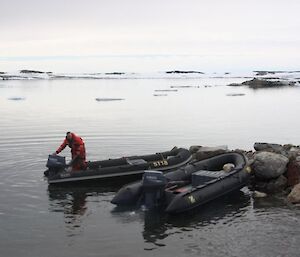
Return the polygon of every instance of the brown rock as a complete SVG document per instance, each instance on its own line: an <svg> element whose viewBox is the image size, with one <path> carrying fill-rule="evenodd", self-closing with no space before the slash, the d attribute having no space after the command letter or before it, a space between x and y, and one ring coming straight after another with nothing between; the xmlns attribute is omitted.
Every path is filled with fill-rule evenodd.
<svg viewBox="0 0 300 257"><path fill-rule="evenodd" d="M299 183L300 183L300 161L294 160L293 160L289 162L287 166L287 170L286 174L288 181L288 186L293 186Z"/></svg>
<svg viewBox="0 0 300 257"><path fill-rule="evenodd" d="M295 185L291 192L288 196L287 198L288 202L293 203L300 203L300 183L296 185Z"/></svg>

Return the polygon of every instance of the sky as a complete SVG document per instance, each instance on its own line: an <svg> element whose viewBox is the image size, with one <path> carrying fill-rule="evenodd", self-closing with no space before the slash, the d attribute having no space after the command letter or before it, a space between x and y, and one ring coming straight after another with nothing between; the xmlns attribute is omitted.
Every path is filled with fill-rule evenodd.
<svg viewBox="0 0 300 257"><path fill-rule="evenodd" d="M66 72L124 71L152 71L172 69L220 70L257 69L283 69L290 70L297 69L300 58L300 0L254 0L250 1L234 0L153 0L149 1L141 0L54 0L50 1L40 0L0 0L0 71L27 68Z"/></svg>

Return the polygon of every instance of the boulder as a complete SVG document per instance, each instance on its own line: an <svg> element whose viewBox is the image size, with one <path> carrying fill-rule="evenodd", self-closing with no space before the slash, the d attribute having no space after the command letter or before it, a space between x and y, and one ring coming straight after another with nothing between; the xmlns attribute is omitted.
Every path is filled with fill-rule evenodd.
<svg viewBox="0 0 300 257"><path fill-rule="evenodd" d="M293 146L287 151L288 155L288 158L291 160L295 160L296 158L300 158L300 148L295 146Z"/></svg>
<svg viewBox="0 0 300 257"><path fill-rule="evenodd" d="M280 176L276 179L269 181L269 183L267 185L267 190L265 191L270 192L280 192L284 190L286 188L287 184L287 178L284 176L282 175Z"/></svg>
<svg viewBox="0 0 300 257"><path fill-rule="evenodd" d="M272 179L266 182L267 181L256 181L255 184L254 188L260 191L270 193L276 193L281 192L286 188L287 184L287 178L284 176L282 175L275 179Z"/></svg>
<svg viewBox="0 0 300 257"><path fill-rule="evenodd" d="M297 159L293 160L290 161L287 166L287 170L286 174L287 178L287 182L288 186L293 186L299 183L300 183L300 159L298 156Z"/></svg>
<svg viewBox="0 0 300 257"><path fill-rule="evenodd" d="M264 151L277 153L282 154L286 152L285 148L281 145L280 144L276 144L264 143L257 142L255 143L254 144L254 149L257 151Z"/></svg>
<svg viewBox="0 0 300 257"><path fill-rule="evenodd" d="M216 147L200 147L198 151L193 154L193 158L199 161L202 160L224 153L228 151L228 147L226 146L218 146Z"/></svg>
<svg viewBox="0 0 300 257"><path fill-rule="evenodd" d="M253 163L251 165L252 170L254 171L255 177L256 177L263 180L268 180L272 179L277 178L281 175L286 171L286 167L289 160L288 158L280 154L269 152L262 151L264 152L260 152L255 155Z"/></svg>
<svg viewBox="0 0 300 257"><path fill-rule="evenodd" d="M297 184L297 186L296 184L290 193L287 198L288 202L293 203L300 203L300 184Z"/></svg>
<svg viewBox="0 0 300 257"><path fill-rule="evenodd" d="M254 158L254 152L252 151L248 151L240 149L235 149L234 152L237 152L245 155L250 163L251 161L252 163L252 161Z"/></svg>
<svg viewBox="0 0 300 257"><path fill-rule="evenodd" d="M282 87L285 86L293 86L296 84L293 82L279 81L272 81L263 79L259 79L255 78L254 79L247 81L243 82L242 85L246 85L253 89L264 88Z"/></svg>

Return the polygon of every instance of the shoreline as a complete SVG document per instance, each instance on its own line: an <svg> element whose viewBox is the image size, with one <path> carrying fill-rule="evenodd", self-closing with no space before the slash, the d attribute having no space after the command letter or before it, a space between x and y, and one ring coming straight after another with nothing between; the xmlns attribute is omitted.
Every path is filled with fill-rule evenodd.
<svg viewBox="0 0 300 257"><path fill-rule="evenodd" d="M279 145L281 144L263 143L254 143L254 150L249 151L241 149L229 150L227 146L210 147L204 146L191 146L189 149L193 156L193 159L198 161L231 151L243 153L247 158L252 171L250 180L248 186L253 193L254 197L278 196L279 195L284 197L287 204L300 204L300 146L289 144Z"/></svg>

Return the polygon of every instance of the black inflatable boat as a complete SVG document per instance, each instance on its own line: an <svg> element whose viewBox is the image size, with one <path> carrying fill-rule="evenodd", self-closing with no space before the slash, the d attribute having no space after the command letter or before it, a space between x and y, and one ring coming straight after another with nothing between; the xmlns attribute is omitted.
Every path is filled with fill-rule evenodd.
<svg viewBox="0 0 300 257"><path fill-rule="evenodd" d="M100 161L87 162L87 170L75 171L68 171L65 158L66 157L49 155L47 165L48 169L43 173L48 179L49 184L82 181L109 178L116 178L142 175L145 170L151 170L153 169L161 171L165 171L178 168L188 163L192 158L190 153L187 149L181 148L173 148L171 151L163 152L150 155L124 157L116 159L111 159Z"/></svg>
<svg viewBox="0 0 300 257"><path fill-rule="evenodd" d="M145 171L142 181L135 182L122 187L115 196L111 202L119 206L132 205L145 206L148 210L158 206L168 213L178 213L190 210L216 198L243 187L249 179L251 170L247 163L247 159L243 154L233 152L223 154L204 160L193 163L163 175L160 171Z"/></svg>

